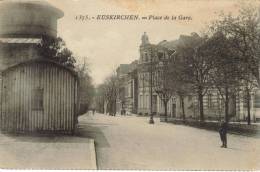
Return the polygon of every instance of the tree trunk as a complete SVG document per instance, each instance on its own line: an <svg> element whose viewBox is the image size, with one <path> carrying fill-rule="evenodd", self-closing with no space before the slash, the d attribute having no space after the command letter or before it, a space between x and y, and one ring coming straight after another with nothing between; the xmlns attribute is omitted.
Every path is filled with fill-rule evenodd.
<svg viewBox="0 0 260 172"><path fill-rule="evenodd" d="M113 109L114 117L116 114L116 98L114 101Z"/></svg>
<svg viewBox="0 0 260 172"><path fill-rule="evenodd" d="M183 121L187 120L186 119L185 110L184 104L184 100L183 96L180 96L181 101L182 113Z"/></svg>
<svg viewBox="0 0 260 172"><path fill-rule="evenodd" d="M169 121L168 120L167 115L167 101L164 101L164 105L165 115L164 113L165 117L165 122Z"/></svg>
<svg viewBox="0 0 260 172"><path fill-rule="evenodd" d="M246 89L247 95L247 113L248 113L247 117L247 121L248 125L251 125L251 119L250 108L251 110L250 103L251 97L250 96L250 92L248 88Z"/></svg>
<svg viewBox="0 0 260 172"><path fill-rule="evenodd" d="M107 115L108 111L108 102L106 100L104 103L104 108L103 106L104 110L104 114Z"/></svg>
<svg viewBox="0 0 260 172"><path fill-rule="evenodd" d="M203 101L203 97L202 90L203 89L199 88L198 93L199 108L200 114L200 121L203 122L204 122L204 114Z"/></svg>
<svg viewBox="0 0 260 172"><path fill-rule="evenodd" d="M110 100L109 105L109 115L112 116L113 116L113 104Z"/></svg>
<svg viewBox="0 0 260 172"><path fill-rule="evenodd" d="M225 90L225 120L227 124L229 121L229 113L228 115L229 111L229 93L227 87Z"/></svg>

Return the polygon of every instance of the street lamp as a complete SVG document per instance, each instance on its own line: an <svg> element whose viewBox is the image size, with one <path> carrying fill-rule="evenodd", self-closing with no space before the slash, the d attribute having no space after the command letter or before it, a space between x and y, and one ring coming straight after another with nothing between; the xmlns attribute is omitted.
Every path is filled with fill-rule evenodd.
<svg viewBox="0 0 260 172"><path fill-rule="evenodd" d="M153 109L152 103L153 105L153 57L151 57L150 67L149 71L150 75L149 83L150 81L150 117L149 124L154 124L153 114L153 110L152 107Z"/></svg>
<svg viewBox="0 0 260 172"><path fill-rule="evenodd" d="M150 78L149 80L150 84L150 117L149 124L154 124L153 113L153 89L154 85L153 78L153 73L156 68L161 68L166 65L167 61L167 60L171 60L172 59L175 52L175 50L170 50L169 54L169 58L167 59L166 60L164 56L163 59L159 59L159 62L153 61L154 60L155 60L153 55L152 54L151 59L149 67L150 69L149 68ZM156 63L158 63L157 67L156 64Z"/></svg>

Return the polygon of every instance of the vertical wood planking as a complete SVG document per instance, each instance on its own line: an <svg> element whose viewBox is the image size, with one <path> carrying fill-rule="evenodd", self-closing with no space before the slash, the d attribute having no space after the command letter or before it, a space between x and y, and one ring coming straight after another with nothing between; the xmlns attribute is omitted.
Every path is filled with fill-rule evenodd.
<svg viewBox="0 0 260 172"><path fill-rule="evenodd" d="M20 75L19 82L17 83L21 84L21 88L18 88L17 93L17 94L21 93L21 102L17 102L20 103L17 105L21 108L20 109L18 113L18 115L22 117L23 121L22 126L22 131L26 131L26 117L24 113L24 109L23 107L25 100L25 93L24 95L25 89L25 82L24 78L25 80L24 75L25 75L24 72L26 71L23 71L27 69L25 68L21 68L20 66Z"/></svg>
<svg viewBox="0 0 260 172"><path fill-rule="evenodd" d="M11 101L12 107L9 107L9 115L8 113L9 121L9 130L12 131L12 122L13 112L13 108L11 108L15 106L14 101L14 99L12 99L13 91L13 89L10 89L9 100ZM14 74L12 72L11 77L11 78L9 86L12 88L13 86L13 78Z"/></svg>
<svg viewBox="0 0 260 172"><path fill-rule="evenodd" d="M4 80L5 75L6 74L2 73L2 79L1 90L2 88L1 95L1 129L4 130L4 119L5 105L5 95L6 91L4 85L5 85L4 81L5 83L5 78Z"/></svg>
<svg viewBox="0 0 260 172"><path fill-rule="evenodd" d="M36 78L37 84L35 88L36 89L40 88L40 82L41 78L40 71L40 66L37 62L36 68L37 72L37 74ZM36 113L37 111L37 122L36 123L37 127L37 131L40 130L41 130L41 112L37 109Z"/></svg>
<svg viewBox="0 0 260 172"><path fill-rule="evenodd" d="M18 66L7 70L2 77L2 82L0 82L0 86L1 90L0 95L1 100L0 111L0 128L3 130L7 130L13 132L18 132L23 131L28 132L33 132L38 130L45 131L55 130L68 133L74 130L76 120L78 97L76 77L64 68L53 63L48 62L46 63L35 63L18 65ZM38 88L42 88L44 92L43 99L43 110L33 109L33 90Z"/></svg>
<svg viewBox="0 0 260 172"><path fill-rule="evenodd" d="M63 70L63 81L64 85L63 90L63 100L62 98L63 102L63 108L62 106L63 110L63 120L62 118L63 122L63 131L66 132L67 131L66 128L66 108L65 110L66 104L66 94L67 96L66 89L67 84L66 81L66 72L67 71Z"/></svg>
<svg viewBox="0 0 260 172"><path fill-rule="evenodd" d="M4 127L6 132L8 128L8 117L7 117L9 105L8 107L9 103L8 105L9 102L8 101L8 96L9 92L7 88L8 88L9 84L8 80L7 77L8 79L8 74L6 74L5 87L6 88L5 91L5 114L4 118L5 122L4 120Z"/></svg>
<svg viewBox="0 0 260 172"><path fill-rule="evenodd" d="M47 64L44 68L46 79L46 85L45 94L46 104L44 105L45 107L44 115L46 115L45 121L46 125L46 130L49 131L49 122L48 124L49 118L49 105L50 107L49 100L50 100L49 95L49 91L50 79L49 81L50 76L48 72L47 71L47 66L48 68Z"/></svg>
<svg viewBox="0 0 260 172"><path fill-rule="evenodd" d="M42 77L42 81L41 85L42 84L43 91L42 95L43 93L43 108L41 116L42 114L42 124L41 124L44 131L47 130L46 124L45 119L46 121L46 114L45 116L46 112L45 113L46 109L46 106L45 108L46 102L46 94L45 96L46 92L46 83L47 85L45 70L45 63L43 63L41 64L42 68L41 66Z"/></svg>
<svg viewBox="0 0 260 172"><path fill-rule="evenodd" d="M36 78L37 72L37 66L35 67L36 66L32 66L33 76L32 75L33 83L31 92L32 91L36 88L37 82L36 84L36 80L37 76ZM36 130L37 124L36 126L37 119L36 115L37 117L37 112L33 109L33 105L32 107L32 111L33 123L33 129L34 133L37 129ZM32 106L34 101L32 98Z"/></svg>
<svg viewBox="0 0 260 172"><path fill-rule="evenodd" d="M11 113L9 104L11 104L12 107L13 105L12 101L10 101L10 96L11 92L12 91L8 90L8 94L7 99L8 106L6 107L8 107L7 112L7 121L8 119L7 124L7 131L11 132L10 131L10 127L11 128L10 124L11 118L10 119ZM10 73L8 77L9 78L8 82L8 86L10 89L11 83L10 85L11 79L12 79Z"/></svg>
<svg viewBox="0 0 260 172"><path fill-rule="evenodd" d="M64 77L63 73L63 69L61 69L60 72L60 87L61 85L60 90L60 95L61 93L60 98L60 121L59 119L60 123L60 130L62 131L64 130L63 125L64 117L63 104L64 106L63 100L64 102L64 96L63 98L64 94L64 87L65 85L63 81L63 77Z"/></svg>
<svg viewBox="0 0 260 172"><path fill-rule="evenodd" d="M73 86L74 82L72 78L70 78L71 82L71 130L73 130L74 120L74 107L75 95L75 91Z"/></svg>
<svg viewBox="0 0 260 172"><path fill-rule="evenodd" d="M74 109L73 118L74 116L73 125L73 132L75 130L76 122L76 121L78 117L77 115L79 114L77 114L78 104L77 105L78 97L77 86L77 82L76 78L73 78L74 84L73 86L75 91L74 96L75 96L74 103Z"/></svg>
<svg viewBox="0 0 260 172"><path fill-rule="evenodd" d="M51 88L50 86L52 81L51 80L51 69L48 70L50 72L47 72L47 68L45 70L48 75L47 79L48 78L47 88L48 86L48 98L47 96L48 100L47 109L47 115L46 113L47 117L47 121L48 131L52 130L51 129L51 122L50 118L51 106Z"/></svg>
<svg viewBox="0 0 260 172"><path fill-rule="evenodd" d="M71 107L72 103L72 84L70 76L68 80L69 86L69 105L68 103L69 109L69 130L72 130L72 124L71 126L72 116L72 105Z"/></svg>
<svg viewBox="0 0 260 172"><path fill-rule="evenodd" d="M53 115L54 119L54 130L55 130L59 129L57 127L57 123L56 118L58 111L57 112L58 99L56 93L57 95L57 80L58 80L56 67L54 67L54 92L53 92L56 98L56 100L54 102L55 107L54 105L54 111L52 115Z"/></svg>
<svg viewBox="0 0 260 172"><path fill-rule="evenodd" d="M60 127L61 119L60 121L61 115L61 97L60 99L61 92L60 83L61 79L60 70L59 72L58 68L56 68L57 72L57 83L56 87L57 89L57 93L56 91L58 101L57 104L57 115L56 113L57 121L58 131L62 130L61 129L61 125Z"/></svg>
<svg viewBox="0 0 260 172"><path fill-rule="evenodd" d="M45 86L44 87L44 115L43 113L44 117L44 122L45 130L49 130L48 123L48 114L49 108L48 110L49 105L48 107L49 101L49 92L48 87L49 83L47 70L46 70L48 66L44 64L43 70L44 72L44 79L45 77L44 82Z"/></svg>
<svg viewBox="0 0 260 172"><path fill-rule="evenodd" d="M5 100L6 104L5 117L5 130L8 131L9 123L9 119L7 113L8 115L9 109L9 104L10 102L8 100L9 91L10 90L6 89L6 93ZM9 81L11 80L7 79L6 82L6 88L10 87L9 86ZM9 78L9 74L8 73L6 78Z"/></svg>
<svg viewBox="0 0 260 172"><path fill-rule="evenodd" d="M3 123L2 125L3 121L3 117L2 119L3 115L3 94L4 90L3 85L3 75L1 72L1 82L0 86L1 92L0 96L2 96L0 98L1 102L0 106L1 106L0 116L1 114L0 119L0 126L1 124L0 129L3 129Z"/></svg>
<svg viewBox="0 0 260 172"><path fill-rule="evenodd" d="M63 104L62 102L63 105L62 106L63 111L62 120L62 130L65 131L66 131L66 124L65 126L66 122L66 108L65 110L66 102L66 93L67 95L66 90L66 84L67 86L66 79L66 72L63 68L62 70L63 78L62 83L64 83L64 86L62 87L63 91L62 100Z"/></svg>
<svg viewBox="0 0 260 172"><path fill-rule="evenodd" d="M14 101L12 100L15 100L10 97L12 97L13 89L10 89L9 93L9 97L8 98L10 101L12 106L10 107L9 108L9 113L7 114L8 116L9 121L8 119L8 125L9 127L8 126L9 131L12 131L12 119L13 113L12 115L13 109L12 107L14 107ZM11 88L13 85L13 73L12 72L10 78L11 78L9 82L9 87Z"/></svg>
<svg viewBox="0 0 260 172"><path fill-rule="evenodd" d="M29 72L28 79L29 86L28 87L28 93L29 91L28 96L28 107L27 111L29 115L29 128L31 129L29 129L32 133L33 129L33 125L32 112L32 98L31 94L32 86L32 79L31 79L33 74L31 65L30 67L28 67Z"/></svg>
<svg viewBox="0 0 260 172"><path fill-rule="evenodd" d="M12 131L16 132L16 130L19 130L20 125L20 121L19 117L20 118L18 114L19 112L18 105L17 107L19 100L19 93L18 95L16 94L18 87L18 74L14 73L11 73L11 75L12 75L10 79L12 83L13 81L15 82L11 84L10 90L11 92L9 93L11 93L10 97L12 101L11 102L11 107L12 107L14 108L9 108L13 111L8 115L10 115L12 119L13 117L14 122L12 127L13 127ZM17 78L17 82L15 81ZM18 124L17 122L18 120ZM12 98L13 97L15 98Z"/></svg>
<svg viewBox="0 0 260 172"><path fill-rule="evenodd" d="M51 86L52 90L52 110L50 116L51 114L52 122L52 129L54 132L55 128L55 120L54 116L55 112L55 104L56 100L55 97L56 95L54 94L55 90L55 72L53 64L52 66L52 88Z"/></svg>
<svg viewBox="0 0 260 172"><path fill-rule="evenodd" d="M23 80L24 84L24 96L23 109L23 113L24 115L26 120L25 129L28 133L29 130L29 119L27 106L28 104L28 90L27 92L28 88L28 68L24 68Z"/></svg>
<svg viewBox="0 0 260 172"><path fill-rule="evenodd" d="M9 118L7 114L9 113L9 105L10 103L8 99L9 93L10 91L7 89L6 90L6 96L5 97L6 103L5 118L6 122L5 120L5 130L8 131L9 125ZM6 88L10 88L9 87L10 83L9 85L10 78L9 80L9 74L7 74L7 78L8 78L6 81Z"/></svg>
<svg viewBox="0 0 260 172"><path fill-rule="evenodd" d="M22 109L21 109L22 97L23 93L22 92L23 84L19 81L22 81L21 76L22 78L22 71L21 67L18 67L18 73L13 72L15 73L13 74L17 74L16 75L14 79L14 81L17 85L13 94L14 94L13 96L19 95L19 98L17 102L15 102L15 106L18 107L18 112L16 112L16 113L21 120L21 124L20 128L18 128L19 131L23 131L24 123L24 119L21 113Z"/></svg>
<svg viewBox="0 0 260 172"><path fill-rule="evenodd" d="M6 77L5 82L5 89L6 87L5 92L5 98L4 103L5 101L5 106L4 121L4 130L6 131L7 130L7 126L8 122L7 115L6 115L8 111L8 105L7 107L8 101L7 99L8 95L8 89L7 91L8 85L8 79L7 81L8 76L7 75L9 74L6 73L5 79Z"/></svg>
<svg viewBox="0 0 260 172"><path fill-rule="evenodd" d="M54 82L54 72L52 64L51 66L51 70L50 68L51 74L50 78L51 78L50 94L50 103L51 101L50 110L50 115L49 113L50 118L51 122L50 120L51 125L51 129L54 130L54 120L53 116L54 108L54 95L53 90L54 86L53 88Z"/></svg>
<svg viewBox="0 0 260 172"><path fill-rule="evenodd" d="M68 113L69 115L68 110L68 93L69 95L68 91L68 87L69 89L68 84L68 75L69 74L65 73L65 80L66 86L65 91L66 89L65 94L66 94L64 98L65 98L65 127L66 131L69 131L68 126Z"/></svg>

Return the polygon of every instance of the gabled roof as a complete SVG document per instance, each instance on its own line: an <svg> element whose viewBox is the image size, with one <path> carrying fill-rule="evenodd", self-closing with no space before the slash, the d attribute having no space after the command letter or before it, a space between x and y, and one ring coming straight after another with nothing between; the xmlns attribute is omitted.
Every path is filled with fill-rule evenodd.
<svg viewBox="0 0 260 172"><path fill-rule="evenodd" d="M200 36L196 33L194 32L189 35L180 35L180 37L176 40L169 41L165 40L162 41L158 43L158 45L166 48L171 50L175 50L177 47L182 45L192 37L198 37Z"/></svg>

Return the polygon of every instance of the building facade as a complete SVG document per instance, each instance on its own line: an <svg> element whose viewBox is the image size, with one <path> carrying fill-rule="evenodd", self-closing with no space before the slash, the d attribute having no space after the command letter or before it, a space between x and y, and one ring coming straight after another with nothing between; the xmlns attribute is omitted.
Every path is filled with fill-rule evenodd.
<svg viewBox="0 0 260 172"><path fill-rule="evenodd" d="M125 74L121 74L121 78L124 78L124 86L130 85L129 86L136 94L136 99L135 103L138 102L136 106L136 114L143 115L149 115L152 113L156 115L164 115L164 106L163 102L155 91L154 80L153 78L156 77L158 71L156 66L160 63L160 59L163 58L170 59L171 54L176 48L179 45L189 36L198 36L195 32L190 35L181 35L178 40L170 41L163 41L157 44L150 44L148 35L144 33L141 39L141 44L139 48L140 52L140 55L136 69L137 83L135 87L129 83L129 75ZM223 101L217 90L211 88L204 97L203 101L205 120L219 120L224 118L225 110ZM247 108L244 93L241 91L235 95L231 96L229 104L229 116L231 117L231 121L245 121L247 118ZM184 109L186 118L195 119L200 119L199 112L198 99L196 95L191 95L184 97ZM173 95L167 104L168 118L183 118L182 104L178 96ZM250 101L251 113L251 119L254 121L260 121L260 92L258 88L255 88L251 93ZM124 91L124 97L127 98L127 91ZM126 104L127 100L125 103L126 107L132 107ZM124 87L124 89L128 87Z"/></svg>
<svg viewBox="0 0 260 172"><path fill-rule="evenodd" d="M121 64L117 69L117 75L119 82L119 92L116 105L117 113L124 115L127 114L136 114L137 110L138 101L137 94L138 89L137 72L137 61L135 61L130 64Z"/></svg>
<svg viewBox="0 0 260 172"><path fill-rule="evenodd" d="M174 52L172 47L168 47L161 43L156 45L149 42L148 34L144 33L141 39L141 44L139 49L140 51L140 56L138 64L138 71L137 69L138 75L138 111L137 111L139 115L148 115L152 113L156 115L160 115L164 113L164 108L163 103L161 99L158 95L155 90L155 86L154 79L158 74L159 70L158 69L159 62L163 59L169 59L172 53ZM175 116L177 109L177 101L175 97L172 97L168 103L168 116Z"/></svg>

